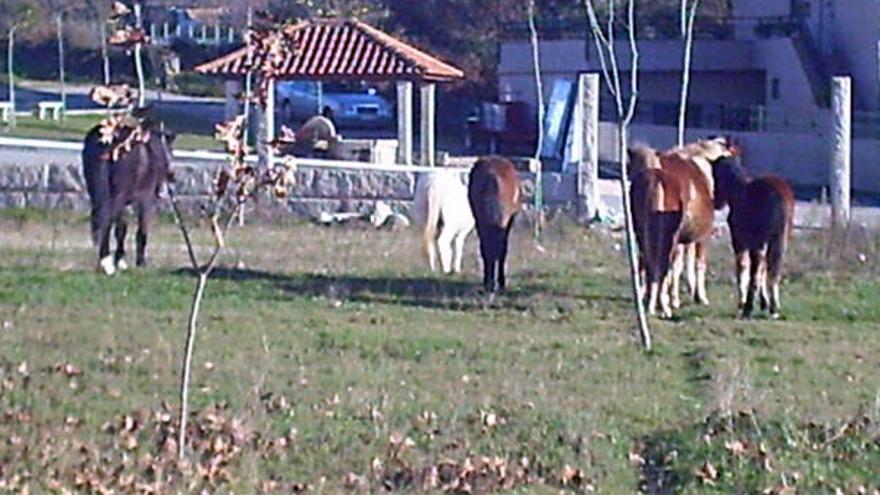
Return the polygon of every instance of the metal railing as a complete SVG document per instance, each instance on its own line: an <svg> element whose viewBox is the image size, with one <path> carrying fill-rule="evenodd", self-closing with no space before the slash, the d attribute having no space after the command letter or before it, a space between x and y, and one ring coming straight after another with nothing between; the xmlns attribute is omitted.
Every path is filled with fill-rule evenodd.
<svg viewBox="0 0 880 495"><path fill-rule="evenodd" d="M243 43L244 30L231 26L198 24L194 23L176 25L167 22L147 24L146 28L151 39L157 44L166 45L178 40L188 40L199 44L216 46L230 44Z"/></svg>

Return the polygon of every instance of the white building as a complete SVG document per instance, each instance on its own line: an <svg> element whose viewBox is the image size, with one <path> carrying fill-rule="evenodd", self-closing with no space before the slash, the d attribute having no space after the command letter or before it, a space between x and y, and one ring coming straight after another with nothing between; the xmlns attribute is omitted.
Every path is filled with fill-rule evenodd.
<svg viewBox="0 0 880 495"><path fill-rule="evenodd" d="M801 184L821 187L827 184L827 131L831 80L834 75L852 76L854 113L853 182L855 189L880 193L880 167L877 140L880 136L880 67L878 63L878 42L880 38L880 0L730 0L731 16L722 24L698 26L694 43L688 117L689 132L698 135L714 132L736 132L743 141L752 143L751 166L754 170L778 172ZM660 147L672 146L680 96L683 44L680 39L663 39L649 32L639 33L640 68L639 104L632 136ZM584 24L555 34L540 33L540 55L545 101L549 96L556 80L574 81L579 73L601 71L598 54ZM534 111L536 104L534 73L528 36L515 36L501 44L498 74L499 93L503 100L526 102ZM600 158L613 162L611 139L600 134ZM602 120L612 120L614 107L607 92L602 103ZM620 40L617 54L628 54L628 43ZM622 70L629 71L629 60L623 60Z"/></svg>
<svg viewBox="0 0 880 495"><path fill-rule="evenodd" d="M860 111L878 111L878 40L880 32L880 0L731 0L732 16L724 30L713 29L711 34L698 31L694 44L690 101L693 126L739 129L756 126L764 119L762 128L808 125L816 118L817 108L827 106L831 75L850 74L853 79L855 108ZM669 39L650 39L650 33L641 33L639 44L641 55L639 121L671 125L676 118L681 79L682 41ZM546 98L556 78L573 79L577 73L601 70L593 43L584 37L585 25L581 32L541 39L540 50ZM502 42L499 65L499 93L505 98L535 103L535 88L529 41L523 38ZM618 53L627 53L626 43L621 42Z"/></svg>

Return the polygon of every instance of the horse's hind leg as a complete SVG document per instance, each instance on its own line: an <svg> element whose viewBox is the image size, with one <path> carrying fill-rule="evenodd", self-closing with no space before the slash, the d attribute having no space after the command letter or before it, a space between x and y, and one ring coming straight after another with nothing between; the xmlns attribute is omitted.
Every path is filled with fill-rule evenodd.
<svg viewBox="0 0 880 495"><path fill-rule="evenodd" d="M677 309L681 307L680 288L680 281L685 265L685 261L689 254L688 247L692 245L679 244L672 249L672 271L670 281L671 303L673 308ZM688 282L693 290L693 285L690 285L692 281L689 272Z"/></svg>
<svg viewBox="0 0 880 495"><path fill-rule="evenodd" d="M498 275L498 285L502 291L506 289L506 264L508 252L509 236L514 220L512 217L509 221L507 228L500 230L498 252L499 252L498 261L498 267L497 271Z"/></svg>
<svg viewBox="0 0 880 495"><path fill-rule="evenodd" d="M766 262L766 249L758 249L756 250L751 250L749 254L750 258L750 279L748 287L748 291L745 304L742 309L742 317L746 318L750 317L754 308L756 298L758 297L760 288L760 272L763 266Z"/></svg>
<svg viewBox="0 0 880 495"><path fill-rule="evenodd" d="M116 271L115 263L113 258L110 254L110 234L114 223L110 217L109 212L104 212L98 223L97 235L99 264L99 268L107 275L114 275Z"/></svg>
<svg viewBox="0 0 880 495"><path fill-rule="evenodd" d="M735 253L736 263L736 282L738 294L737 307L741 310L745 306L747 298L750 280L749 276L750 270L750 256L748 251L743 249Z"/></svg>
<svg viewBox="0 0 880 495"><path fill-rule="evenodd" d="M155 211L155 204L140 204L137 209L138 219L138 228L136 236L136 265L141 267L146 265L146 246L148 238L148 233Z"/></svg>
<svg viewBox="0 0 880 495"><path fill-rule="evenodd" d="M484 270L483 284L484 290L489 293L493 293L497 291L498 257L499 259L497 248L498 244L497 233L498 228L492 225L488 225L478 230L480 239L480 251L483 262L483 272Z"/></svg>
<svg viewBox="0 0 880 495"><path fill-rule="evenodd" d="M122 271L126 270L128 266L125 260L125 241L127 233L127 223L123 215L119 215L115 222L114 230L116 242L116 250L114 256L114 261L116 269Z"/></svg>
<svg viewBox="0 0 880 495"><path fill-rule="evenodd" d="M453 228L447 224L443 228L437 240L441 269L445 273L450 273L453 268L453 242L455 235Z"/></svg>
<svg viewBox="0 0 880 495"><path fill-rule="evenodd" d="M708 305L709 301L706 288L706 278L708 267L708 260L709 240L697 241L695 250L696 266L696 286L695 299L699 304Z"/></svg>
<svg viewBox="0 0 880 495"><path fill-rule="evenodd" d="M466 240L469 233L469 229L462 229L456 234L453 245L454 251L453 258L453 273L459 273L462 271L462 266L463 252Z"/></svg>
<svg viewBox="0 0 880 495"><path fill-rule="evenodd" d="M780 317L780 311L781 307L780 300L780 286L783 268L783 260L786 247L786 240L784 235L781 235L769 242L767 260L767 279L766 283L769 284L771 292L770 296L769 307L771 317L776 318Z"/></svg>

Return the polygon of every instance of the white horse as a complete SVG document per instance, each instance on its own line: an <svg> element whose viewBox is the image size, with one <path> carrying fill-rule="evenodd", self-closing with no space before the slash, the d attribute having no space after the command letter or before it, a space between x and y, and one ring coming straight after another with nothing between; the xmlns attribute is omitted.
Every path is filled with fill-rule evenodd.
<svg viewBox="0 0 880 495"><path fill-rule="evenodd" d="M422 242L431 270L435 271L437 267L437 255L439 250L440 266L444 273L461 272L463 250L466 239L475 226L475 221L469 205L466 186L462 182L459 173L449 170L438 170L421 176L416 186L414 205L414 220L422 230Z"/></svg>

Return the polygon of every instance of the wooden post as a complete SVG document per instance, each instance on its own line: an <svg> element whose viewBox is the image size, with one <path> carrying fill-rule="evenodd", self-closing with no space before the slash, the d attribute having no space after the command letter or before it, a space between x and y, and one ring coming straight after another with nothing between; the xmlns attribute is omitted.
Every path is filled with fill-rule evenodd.
<svg viewBox="0 0 880 495"><path fill-rule="evenodd" d="M852 95L851 78L847 76L838 76L833 78L832 85L832 118L830 135L831 149L830 191L831 201L831 216L832 228L846 227L850 219L851 169L851 139Z"/></svg>
<svg viewBox="0 0 880 495"><path fill-rule="evenodd" d="M420 87L421 123L421 165L433 167L435 163L435 107L436 85L432 83L425 83Z"/></svg>
<svg viewBox="0 0 880 495"><path fill-rule="evenodd" d="M577 201L577 214L579 218L589 222L598 215L599 200L597 191L599 160L599 143L598 139L599 123L599 75L595 73L579 75L577 93L578 103L583 121L582 134L582 158L578 165L576 179Z"/></svg>
<svg viewBox="0 0 880 495"><path fill-rule="evenodd" d="M163 41L167 43L169 39L169 24L170 23L167 22L163 23Z"/></svg>
<svg viewBox="0 0 880 495"><path fill-rule="evenodd" d="M413 89L413 84L409 81L399 81L397 84L397 130L398 138L397 161L399 164L412 165L413 125L413 101L412 97Z"/></svg>
<svg viewBox="0 0 880 495"><path fill-rule="evenodd" d="M230 26L228 30L228 34L227 38L228 44L233 44L235 40L235 31L234 27Z"/></svg>
<svg viewBox="0 0 880 495"><path fill-rule="evenodd" d="M220 45L221 41L221 28L219 24L214 25L214 44L216 45Z"/></svg>

